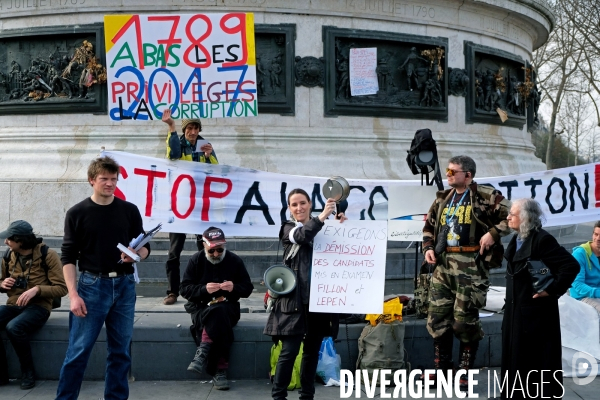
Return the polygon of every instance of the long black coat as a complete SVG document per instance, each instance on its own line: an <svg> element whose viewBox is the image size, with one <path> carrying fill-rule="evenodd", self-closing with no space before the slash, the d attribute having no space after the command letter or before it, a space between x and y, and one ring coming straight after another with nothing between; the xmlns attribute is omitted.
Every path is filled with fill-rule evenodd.
<svg viewBox="0 0 600 400"><path fill-rule="evenodd" d="M213 346L208 359L207 372L213 376L215 372L219 356L228 359L231 345L234 341L233 328L240 319L240 298L248 298L254 289L242 258L230 251L226 251L225 256L219 264L211 264L206 258L205 251L203 250L193 255L188 262L181 285L181 295L190 302L185 307L191 315L192 323L191 332L197 345L200 345L202 328L206 329L207 334L213 341ZM221 283L225 281L230 281L234 284L231 292L220 290L209 294L205 286L209 283ZM208 306L210 300L224 296L227 301Z"/></svg>
<svg viewBox="0 0 600 400"><path fill-rule="evenodd" d="M502 394L502 398L523 399L541 397L540 388L543 389L543 397L562 398L564 391L562 384L561 338L558 299L568 290L580 269L578 262L564 248L559 245L555 238L543 229L530 234L523 243L520 249L516 252L516 235L512 239L505 253L505 257L508 261L507 272L506 306L502 326L502 377L508 374L507 386ZM534 292L526 263L528 259L533 260L541 260L551 270L555 280L546 291L550 296L533 299ZM528 380L528 372L546 370L542 377L541 373L531 373Z"/></svg>
<svg viewBox="0 0 600 400"><path fill-rule="evenodd" d="M291 261L288 266L293 269L296 274L297 284L295 289L289 294L277 298L269 317L263 333L275 337L280 336L309 334L317 336L331 336L336 337L339 325L338 314L308 312L308 307L310 287L310 276L313 252L312 243L314 238L322 228L324 224L317 218L313 217L305 224L294 231L293 238L300 246L297 255ZM279 236L283 243L284 249L284 256L288 254L293 245L289 238L290 232L296 227L294 222L288 221L282 225Z"/></svg>

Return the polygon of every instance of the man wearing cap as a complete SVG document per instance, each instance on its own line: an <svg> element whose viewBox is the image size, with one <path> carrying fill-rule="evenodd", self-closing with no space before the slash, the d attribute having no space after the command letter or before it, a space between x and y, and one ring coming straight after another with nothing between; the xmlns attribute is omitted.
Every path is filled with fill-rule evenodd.
<svg viewBox="0 0 600 400"><path fill-rule="evenodd" d="M254 288L242 259L226 249L225 235L220 228L210 227L202 235L203 249L192 256L185 271L181 286L181 295L187 299L186 310L191 313L192 323L190 329L197 345L197 350L194 358L187 369L201 374L205 371L213 377L214 387L219 390L229 390L226 372L228 365L230 347L234 340L233 328L240 319L240 306L238 300L242 298L248 298Z"/></svg>
<svg viewBox="0 0 600 400"><path fill-rule="evenodd" d="M167 139L167 158L174 160L182 160L213 164L218 164L217 156L213 149L211 144L206 142L199 134L202 130L201 122L198 118L190 119L182 119L182 128L183 134L178 138L175 123L171 115L170 108L163 111L162 121L169 125L169 131ZM175 303L179 295L180 287L180 256L184 246L186 238L186 234L182 233L169 233L170 246L166 268L168 283L167 295L163 301L165 305L171 305ZM199 252L202 248L199 243L199 236L197 243Z"/></svg>
<svg viewBox="0 0 600 400"><path fill-rule="evenodd" d="M7 230L0 232L0 237L8 247L1 260L0 283L0 292L8 294L7 304L0 306L0 330L6 330L7 335L19 360L22 373L20 387L25 390L35 387L35 377L34 366L30 344L30 336L44 325L50 316L53 298L65 296L67 291L63 275L60 259L55 251L47 248L42 242L42 238L37 238L33 232L32 226L27 221L20 220L12 222ZM0 340L0 386L8 383L8 367L5 349L2 340Z"/></svg>

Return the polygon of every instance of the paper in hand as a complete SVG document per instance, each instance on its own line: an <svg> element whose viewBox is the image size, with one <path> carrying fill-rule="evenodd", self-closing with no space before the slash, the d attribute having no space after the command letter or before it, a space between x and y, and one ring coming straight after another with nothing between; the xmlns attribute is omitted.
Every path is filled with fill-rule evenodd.
<svg viewBox="0 0 600 400"><path fill-rule="evenodd" d="M156 233L160 231L162 227L162 223L159 223L156 227L152 229L145 233L142 233L135 238L130 241L129 247L133 248L136 252L140 250L145 244L149 242ZM140 261L140 257L132 252L125 246L119 243L117 246L121 251L136 261L133 263L134 273L134 278L136 283L140 282L137 269L137 265L136 263ZM118 263L123 263L122 258ZM136 257L132 257L133 254Z"/></svg>

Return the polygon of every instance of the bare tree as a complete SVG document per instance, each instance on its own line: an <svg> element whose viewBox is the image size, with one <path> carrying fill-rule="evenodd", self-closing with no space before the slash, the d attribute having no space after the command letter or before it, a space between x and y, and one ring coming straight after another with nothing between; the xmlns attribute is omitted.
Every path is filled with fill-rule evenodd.
<svg viewBox="0 0 600 400"><path fill-rule="evenodd" d="M587 140L585 141L586 149L585 154L586 152L587 163L594 163L600 160L600 128L596 127L587 137Z"/></svg>
<svg viewBox="0 0 600 400"><path fill-rule="evenodd" d="M574 156L573 165L578 165L578 161L580 154L580 149L584 141L594 130L596 124L594 111L592 105L590 84L584 79L580 79L580 81L573 85L573 90L566 92L564 99L564 104L558 117L561 127L564 132L566 145L572 149ZM567 160L567 165L571 165L569 156Z"/></svg>
<svg viewBox="0 0 600 400"><path fill-rule="evenodd" d="M554 6L554 10L556 17L556 25L547 42L535 52L533 62L538 74L538 84L542 93L542 102L549 101L552 107L550 118L548 142L546 152L546 163L547 169L553 169L552 156L554 141L557 134L556 128L557 119L563 100L575 73L579 70L579 64L583 56L580 41L576 36L581 33L575 28L575 22L570 19L564 9L571 6L568 2L573 0L558 0Z"/></svg>
<svg viewBox="0 0 600 400"><path fill-rule="evenodd" d="M598 98L600 95L600 2L596 0L559 0L557 1L564 4L563 9L564 14L571 22L578 33L575 38L582 53L582 59L579 67L582 73L593 89L595 93L591 96L596 113L596 119L599 127L600 125L600 111Z"/></svg>

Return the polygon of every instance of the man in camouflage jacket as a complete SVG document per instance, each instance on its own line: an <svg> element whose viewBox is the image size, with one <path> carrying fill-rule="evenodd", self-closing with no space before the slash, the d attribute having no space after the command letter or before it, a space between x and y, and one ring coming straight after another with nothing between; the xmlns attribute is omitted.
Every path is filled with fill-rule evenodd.
<svg viewBox="0 0 600 400"><path fill-rule="evenodd" d="M502 263L503 248L499 239L510 232L506 221L510 204L499 191L487 186L479 186L473 180L476 170L475 162L468 156L458 156L450 159L446 174L451 189L437 192L436 198L428 212L423 232L423 250L426 262L436 266L431 278L427 328L434 340L435 368L444 371L453 368L452 353L453 334L460 340L459 369L472 368L480 340L484 335L479 318L479 309L485 306L489 280L489 266L498 266ZM460 381L461 389L466 390L468 382L465 374Z"/></svg>

